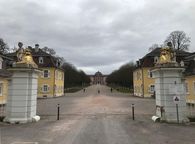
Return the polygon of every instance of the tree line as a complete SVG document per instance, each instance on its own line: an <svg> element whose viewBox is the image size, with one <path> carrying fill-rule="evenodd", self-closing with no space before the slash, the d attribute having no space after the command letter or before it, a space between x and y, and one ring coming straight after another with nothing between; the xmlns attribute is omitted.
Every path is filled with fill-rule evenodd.
<svg viewBox="0 0 195 144"><path fill-rule="evenodd" d="M77 68L71 64L66 62L65 62L62 67L63 68L65 73L64 84L65 88L67 88L79 86L85 86L90 84L90 80L89 76L85 74L85 72L81 70L77 70Z"/></svg>
<svg viewBox="0 0 195 144"><path fill-rule="evenodd" d="M60 62L62 66L61 68L64 70L65 77L64 78L64 87L67 88L81 86L85 86L90 84L90 79L88 75L83 71L81 70L77 70L77 68L71 64L65 61L65 59L56 55L56 51L52 48L45 47L41 48L39 48L43 51L49 54L58 59ZM17 50L16 48L10 49L7 43L1 38L0 39L0 53L2 54L6 54L12 51L16 51ZM39 46L37 43L35 46ZM33 47L29 46L27 47L31 48Z"/></svg>
<svg viewBox="0 0 195 144"><path fill-rule="evenodd" d="M108 76L106 80L108 85L112 86L113 85L121 86L124 87L133 88L133 72L135 68L135 64L133 62L129 62L129 63L122 65L119 69L114 71L109 75Z"/></svg>

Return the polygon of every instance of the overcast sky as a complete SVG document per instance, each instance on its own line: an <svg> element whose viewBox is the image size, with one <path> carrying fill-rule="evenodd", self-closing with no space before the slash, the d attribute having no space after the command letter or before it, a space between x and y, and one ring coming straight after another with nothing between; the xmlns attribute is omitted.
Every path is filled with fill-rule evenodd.
<svg viewBox="0 0 195 144"><path fill-rule="evenodd" d="M22 41L27 46L29 45L34 46L35 43L39 43L41 47L47 46L56 50L57 54L64 57L69 62L73 64L77 67L84 70L87 74L92 74L99 70L104 74L108 74L114 70L119 68L121 65L131 61L135 61L143 56L148 52L148 48L154 43L161 44L172 31L177 30L185 31L187 35L191 37L191 42L190 51L195 51L195 0L0 0L0 36L11 47L17 46L17 41Z"/></svg>

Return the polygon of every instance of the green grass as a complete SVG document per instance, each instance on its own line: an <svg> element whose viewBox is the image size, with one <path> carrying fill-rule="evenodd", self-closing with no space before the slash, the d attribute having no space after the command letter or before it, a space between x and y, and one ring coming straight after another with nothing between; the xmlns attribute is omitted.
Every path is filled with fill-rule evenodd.
<svg viewBox="0 0 195 144"><path fill-rule="evenodd" d="M116 90L123 93L133 93L133 89L128 88L128 87L114 86L109 86Z"/></svg>
<svg viewBox="0 0 195 144"><path fill-rule="evenodd" d="M66 88L64 92L67 93L74 93L79 91L83 89L83 87L72 87L70 88Z"/></svg>
<svg viewBox="0 0 195 144"><path fill-rule="evenodd" d="M117 91L124 93L133 93L131 89L127 88L120 87L116 89L118 90Z"/></svg>

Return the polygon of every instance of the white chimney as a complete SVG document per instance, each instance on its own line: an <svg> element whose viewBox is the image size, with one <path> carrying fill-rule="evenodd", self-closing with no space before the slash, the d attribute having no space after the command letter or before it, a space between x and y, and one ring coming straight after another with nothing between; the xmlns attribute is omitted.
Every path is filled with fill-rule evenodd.
<svg viewBox="0 0 195 144"><path fill-rule="evenodd" d="M39 50L39 44L35 44L35 52L38 52Z"/></svg>

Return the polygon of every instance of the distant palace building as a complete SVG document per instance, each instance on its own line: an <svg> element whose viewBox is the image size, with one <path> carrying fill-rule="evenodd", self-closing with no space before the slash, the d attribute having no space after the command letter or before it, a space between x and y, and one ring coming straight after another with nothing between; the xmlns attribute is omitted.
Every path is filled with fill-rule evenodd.
<svg viewBox="0 0 195 144"><path fill-rule="evenodd" d="M95 75L90 75L91 84L97 84L106 85L106 81L107 75L103 75L102 73L98 71L98 72L95 73Z"/></svg>

